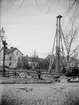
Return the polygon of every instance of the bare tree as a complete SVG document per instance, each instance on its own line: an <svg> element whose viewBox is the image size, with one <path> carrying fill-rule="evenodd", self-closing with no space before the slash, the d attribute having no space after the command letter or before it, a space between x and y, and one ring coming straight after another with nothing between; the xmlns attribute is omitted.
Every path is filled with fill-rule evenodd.
<svg viewBox="0 0 79 105"><path fill-rule="evenodd" d="M79 2L79 0L68 0L69 4L69 6L66 12L70 12L74 7L75 5L76 7L76 12L78 10ZM49 3L48 10L49 10L55 1L58 1L58 3L61 1L66 1L64 0L45 0L45 4L48 3ZM41 10L40 5L39 4L41 0L34 0L39 9ZM21 0L21 4L20 4L18 9L20 9L24 2L27 1L28 3L28 0ZM14 1L16 2L17 0Z"/></svg>
<svg viewBox="0 0 79 105"><path fill-rule="evenodd" d="M79 45L77 45L76 41L78 33L78 28L76 26L75 28L73 27L65 34L67 35L64 35L65 44L66 48L66 63L67 71L68 71L70 63L71 61L72 63L71 57L76 58L76 56L78 56L79 49Z"/></svg>
<svg viewBox="0 0 79 105"><path fill-rule="evenodd" d="M34 50L32 57L37 58L38 56L37 52L38 51Z"/></svg>
<svg viewBox="0 0 79 105"><path fill-rule="evenodd" d="M44 8L42 8L46 6L47 9L48 9L48 13L50 11L51 7L53 7L53 4L55 4L56 3L57 5L59 5L59 2L61 6L63 6L61 4L62 1L65 3L65 2L68 2L69 5L66 11L65 11L65 15L67 13L67 16L70 12L73 12L73 14L72 14L73 16L72 17L75 17L75 18L79 16L79 0L8 0L6 2L9 2L10 5L12 5L10 7L12 6L13 7L13 5L15 5L15 2L16 4L19 3L19 5L17 6L17 9L16 9L17 11L21 9L23 5L25 5L26 2L26 8L29 4L33 4L36 5L40 11L44 10ZM0 5L3 4L4 0L0 0ZM74 12L73 12L74 9ZM9 1L10 1L10 2ZM58 4L57 3L58 3Z"/></svg>
<svg viewBox="0 0 79 105"><path fill-rule="evenodd" d="M65 16L67 16L67 17L70 16L69 18L68 24L70 23L71 19L75 22L76 20L78 20L79 17L79 0L31 0L31 4L33 4L37 6L38 10L42 11L42 10L44 10L44 8L42 8L46 6L47 10L46 10L46 13L49 13L50 10L52 6L53 7L53 4L55 4L56 3L57 5L59 5L59 2L62 8L61 2L63 1L65 3L65 2L68 2L69 5L67 6L68 7L67 10L65 10L65 12L63 13ZM19 6L18 6L16 11L20 10L25 3L27 4L26 7L27 7L28 4L28 5L30 0L21 0ZM15 4L18 0L15 0ZM42 2L44 2L42 3ZM42 5L44 5L42 6ZM58 4L57 3L58 3Z"/></svg>

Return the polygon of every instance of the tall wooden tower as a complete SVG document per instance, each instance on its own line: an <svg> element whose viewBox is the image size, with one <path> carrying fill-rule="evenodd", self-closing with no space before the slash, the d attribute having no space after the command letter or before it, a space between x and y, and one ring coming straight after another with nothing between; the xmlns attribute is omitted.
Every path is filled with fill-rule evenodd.
<svg viewBox="0 0 79 105"><path fill-rule="evenodd" d="M63 53L64 49L63 51L64 47L64 43L65 45L64 41L65 41L63 32L61 26L61 20L62 16L60 15L59 15L55 18L57 19L56 22L57 20L56 27L56 32L54 40L52 52L52 55L53 57L54 55L53 60L51 56L49 67L48 73L49 72L52 70L52 66L54 59L55 61L55 73L60 73L61 71L61 62L60 64L61 60L61 54L63 57ZM62 43L63 41L63 45Z"/></svg>

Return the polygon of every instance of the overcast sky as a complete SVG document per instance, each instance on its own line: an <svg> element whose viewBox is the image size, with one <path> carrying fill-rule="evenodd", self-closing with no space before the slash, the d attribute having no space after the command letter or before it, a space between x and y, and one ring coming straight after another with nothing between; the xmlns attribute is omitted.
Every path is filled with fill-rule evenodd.
<svg viewBox="0 0 79 105"><path fill-rule="evenodd" d="M50 1L50 3L45 1L48 1L46 0L25 0L23 4L21 6L22 0L0 0L2 1L1 4L1 23L0 30L2 26L3 27L5 31L5 35L7 38L7 40L11 47L12 46L16 47L25 55L29 55L30 57L33 53L35 49L40 57L44 57L48 55L47 54L52 52L53 42L56 30L56 16L59 15L59 14L64 16L65 14L63 13L67 10L68 6L68 2L65 0L64 0L61 2L54 2L51 7L50 5L52 2L52 0L48 0ZM62 24L64 24L64 20L62 18ZM38 3L40 5L37 5L37 1ZM19 7L20 5L20 9ZM49 8L50 6L50 10Z"/></svg>

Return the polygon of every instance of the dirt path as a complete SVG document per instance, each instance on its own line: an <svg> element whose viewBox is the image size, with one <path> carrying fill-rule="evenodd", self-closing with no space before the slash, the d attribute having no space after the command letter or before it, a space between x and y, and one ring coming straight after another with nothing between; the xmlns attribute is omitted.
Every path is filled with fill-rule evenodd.
<svg viewBox="0 0 79 105"><path fill-rule="evenodd" d="M14 85L10 84L6 84L0 85L0 98L1 99L0 103L1 101L0 105L79 105L79 83L57 83L55 84L12 84Z"/></svg>

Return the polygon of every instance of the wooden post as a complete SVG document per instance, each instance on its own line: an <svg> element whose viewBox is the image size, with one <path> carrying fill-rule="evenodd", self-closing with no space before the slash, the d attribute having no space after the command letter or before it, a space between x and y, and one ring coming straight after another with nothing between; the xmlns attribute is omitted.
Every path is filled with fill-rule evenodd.
<svg viewBox="0 0 79 105"><path fill-rule="evenodd" d="M3 78L5 75L5 59L6 47L7 44L6 41L2 41L3 43Z"/></svg>

